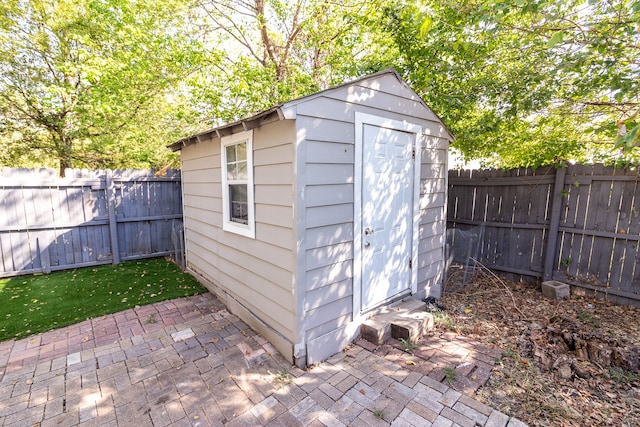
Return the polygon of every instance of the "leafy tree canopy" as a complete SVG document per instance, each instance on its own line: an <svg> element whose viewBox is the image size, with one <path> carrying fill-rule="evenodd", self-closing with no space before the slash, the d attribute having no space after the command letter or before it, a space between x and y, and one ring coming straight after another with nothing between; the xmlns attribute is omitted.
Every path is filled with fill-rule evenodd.
<svg viewBox="0 0 640 427"><path fill-rule="evenodd" d="M1 163L17 165L58 162L62 175L65 168L73 166L106 167L156 165L166 159L164 146L172 128L163 126L164 122L180 124L179 110L171 107L172 99L168 96L178 83L199 64L199 46L193 39L183 36L188 6L178 0L12 0L0 5L0 133L5 150L0 156Z"/></svg>
<svg viewBox="0 0 640 427"><path fill-rule="evenodd" d="M383 25L393 33L401 54L404 74L443 118L458 137L455 144L467 158L483 158L488 164L505 167L549 164L560 159L573 159L581 161L637 161L637 134L627 133L614 148L617 132L635 128L640 98L640 55L639 42L640 2L623 0L605 2L572 0L560 2L545 0L454 0L445 2L389 3Z"/></svg>
<svg viewBox="0 0 640 427"><path fill-rule="evenodd" d="M323 0L11 0L0 5L0 141L7 149L0 152L0 164L15 165L56 160L62 166L114 167L159 166L171 159L164 145L197 129L234 120L278 103L388 67L395 67L454 132L455 145L467 159L482 159L488 165L506 167L551 164L560 160L638 162L640 59L640 0L568 0L561 2L550 0L347 0L340 2Z"/></svg>

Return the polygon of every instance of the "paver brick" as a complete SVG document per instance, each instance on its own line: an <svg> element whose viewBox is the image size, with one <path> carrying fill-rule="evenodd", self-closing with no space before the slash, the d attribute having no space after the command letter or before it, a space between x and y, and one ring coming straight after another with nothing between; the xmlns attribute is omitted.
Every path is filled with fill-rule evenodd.
<svg viewBox="0 0 640 427"><path fill-rule="evenodd" d="M313 417L310 417L310 412L313 412L317 405L314 399L308 396L307 397L291 408L290 408L289 412L299 421L306 425L313 420Z"/></svg>
<svg viewBox="0 0 640 427"><path fill-rule="evenodd" d="M507 415L496 410L492 410L484 427L505 427L509 421L509 417Z"/></svg>
<svg viewBox="0 0 640 427"><path fill-rule="evenodd" d="M458 401L471 408L485 415L485 416L489 416L494 410L490 407L482 403L470 398L465 395L461 395Z"/></svg>
<svg viewBox="0 0 640 427"><path fill-rule="evenodd" d="M325 382L321 384L318 388L318 390L320 390L333 400L336 401L341 398L344 393L336 388L330 384Z"/></svg>
<svg viewBox="0 0 640 427"><path fill-rule="evenodd" d="M402 382L405 386L412 388L418 383L422 376L421 374L414 372L410 372Z"/></svg>
<svg viewBox="0 0 640 427"><path fill-rule="evenodd" d="M462 395L462 394L452 389L448 389L442 396L439 400L439 402L446 406L451 407L453 407L458 400Z"/></svg>
<svg viewBox="0 0 640 427"><path fill-rule="evenodd" d="M383 395L379 397L374 401L373 408L384 410L384 416L385 420L390 421L395 419L401 412L405 406Z"/></svg>
<svg viewBox="0 0 640 427"><path fill-rule="evenodd" d="M25 426L26 425L33 425L39 422L43 419L45 404L40 405L31 407L11 414L6 416L4 420L4 425L9 425L13 424Z"/></svg>
<svg viewBox="0 0 640 427"><path fill-rule="evenodd" d="M336 401L330 397L318 388L316 388L309 393L309 396L321 406L325 410L332 406Z"/></svg>
<svg viewBox="0 0 640 427"><path fill-rule="evenodd" d="M403 418L399 417L398 417L394 419L395 420L391 423L391 427L414 427L414 426Z"/></svg>
<svg viewBox="0 0 640 427"><path fill-rule="evenodd" d="M430 422L432 422L438 417L438 413L430 409L415 401L410 401L406 407L418 415Z"/></svg>
<svg viewBox="0 0 640 427"><path fill-rule="evenodd" d="M442 416L438 416L434 422L432 423L431 427L450 427L454 426L454 425L453 421L449 419Z"/></svg>
<svg viewBox="0 0 640 427"><path fill-rule="evenodd" d="M487 415L484 414L458 401L453 407L454 410L473 420L478 424L484 425L488 419Z"/></svg>
<svg viewBox="0 0 640 427"><path fill-rule="evenodd" d="M405 408L399 415L398 417L408 422L414 426L418 426L429 425L429 421L414 412L410 408Z"/></svg>
<svg viewBox="0 0 640 427"><path fill-rule="evenodd" d="M442 393L445 393L449 388L448 386L435 380L429 376L423 376L420 380L419 382L438 391Z"/></svg>
<svg viewBox="0 0 640 427"><path fill-rule="evenodd" d="M368 427L371 426L388 426L389 422L383 418L380 418L374 415L374 413L370 410L363 410L359 415L355 421L351 426L358 426L360 425ZM384 413L381 415L385 415Z"/></svg>
<svg viewBox="0 0 640 427"><path fill-rule="evenodd" d="M272 427L288 427L303 426L303 424L294 417L291 413L287 411L282 414L268 424L267 426Z"/></svg>
<svg viewBox="0 0 640 427"><path fill-rule="evenodd" d="M346 378L339 383L334 386L339 390L344 393L358 383L358 379L357 378L350 375L349 374Z"/></svg>
<svg viewBox="0 0 640 427"><path fill-rule="evenodd" d="M349 397L354 401L366 408L370 407L373 401L377 399L381 393L373 389L367 385L361 382L359 382L344 394Z"/></svg>
<svg viewBox="0 0 640 427"><path fill-rule="evenodd" d="M448 407L444 407L440 414L442 416L451 420L456 424L460 425L462 427L475 427L476 425L475 421L456 411Z"/></svg>
<svg viewBox="0 0 640 427"><path fill-rule="evenodd" d="M508 421L507 427L526 427L526 424L516 418L510 418L509 423Z"/></svg>
<svg viewBox="0 0 640 427"><path fill-rule="evenodd" d="M48 397L48 391L45 387L41 389L37 390L32 390L29 397L29 407L35 406L42 405L46 404Z"/></svg>
<svg viewBox="0 0 640 427"><path fill-rule="evenodd" d="M327 381L328 384L335 386L341 382L349 376L350 375L346 372L342 370L341 370L336 373L330 378Z"/></svg>
<svg viewBox="0 0 640 427"><path fill-rule="evenodd" d="M352 400L352 399L345 395L329 408L329 412L333 415L344 424L349 425L364 409L362 406Z"/></svg>
<svg viewBox="0 0 640 427"><path fill-rule="evenodd" d="M320 385L324 383L323 379L311 373L297 378L293 381L306 392L309 393Z"/></svg>
<svg viewBox="0 0 640 427"><path fill-rule="evenodd" d="M479 385L488 378L493 366L484 360L497 350L488 347L478 349L472 340L447 335L431 337L410 356L401 350L401 344L394 340L380 348L359 344L306 371L291 366L270 343L229 312L211 296L205 294L107 316L39 336L39 343L12 342L0 344L0 365L7 365L0 373L0 417L5 426L21 426L32 419L42 427L71 425L92 426L237 425L336 426L395 425L453 426L475 421L490 427L521 426L520 422L488 407L423 374L432 371L435 366L452 366L466 352L477 350L469 360L473 365L458 366L459 376ZM274 373L284 369L295 379L293 384L274 383ZM176 343L170 334L191 329L194 335ZM147 324L144 319L154 312L162 322ZM383 412L385 420L373 416L375 408ZM406 360L412 360L416 365L405 365ZM455 354L446 355L443 349Z"/></svg>
<svg viewBox="0 0 640 427"><path fill-rule="evenodd" d="M85 422L89 420L97 417L97 408L95 402L91 401L88 403L84 404L79 408L79 412L80 422Z"/></svg>

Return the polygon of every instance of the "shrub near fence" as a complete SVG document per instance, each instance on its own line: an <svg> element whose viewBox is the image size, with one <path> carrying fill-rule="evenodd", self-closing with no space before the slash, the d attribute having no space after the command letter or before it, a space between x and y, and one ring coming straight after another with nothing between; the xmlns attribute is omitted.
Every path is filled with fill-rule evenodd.
<svg viewBox="0 0 640 427"><path fill-rule="evenodd" d="M612 299L640 306L640 176L637 170L608 167L601 165L570 165L562 168L547 167L536 169L461 171L449 171L448 210L448 228L453 229L475 229L478 237L477 258L483 265L496 270L548 280L555 279L608 295ZM454 248L468 250L461 238L449 242Z"/></svg>
<svg viewBox="0 0 640 427"><path fill-rule="evenodd" d="M67 269L119 262L125 260L174 255L181 250L182 208L180 170L168 170L165 177L154 177L153 170L66 170L66 178L57 178L54 169L29 170L4 168L0 170L0 277Z"/></svg>

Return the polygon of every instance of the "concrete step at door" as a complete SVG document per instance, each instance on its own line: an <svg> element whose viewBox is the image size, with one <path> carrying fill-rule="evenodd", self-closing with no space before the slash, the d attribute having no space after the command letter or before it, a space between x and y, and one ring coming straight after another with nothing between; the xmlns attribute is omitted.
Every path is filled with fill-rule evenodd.
<svg viewBox="0 0 640 427"><path fill-rule="evenodd" d="M433 316L425 311L426 304L420 300L412 299L408 299L395 306L385 308L375 315L363 322L361 326L361 334L364 339L376 345L381 345L391 337L398 339L408 339L415 342L433 327Z"/></svg>

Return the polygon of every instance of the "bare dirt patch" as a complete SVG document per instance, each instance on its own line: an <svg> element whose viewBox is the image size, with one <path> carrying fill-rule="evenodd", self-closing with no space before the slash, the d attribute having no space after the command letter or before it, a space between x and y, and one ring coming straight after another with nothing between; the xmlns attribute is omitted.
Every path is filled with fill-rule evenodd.
<svg viewBox="0 0 640 427"><path fill-rule="evenodd" d="M640 375L638 356L640 345L640 312L638 308L618 305L589 296L577 289L573 289L569 300L553 301L542 297L539 284L527 284L506 280L484 270L463 286L461 273L452 268L441 302L454 321L439 324L439 328L453 329L459 334L502 349L502 356L495 359L495 367L489 381L475 393L477 399L531 425L555 425L570 426L603 425L632 426L640 425Z"/></svg>

